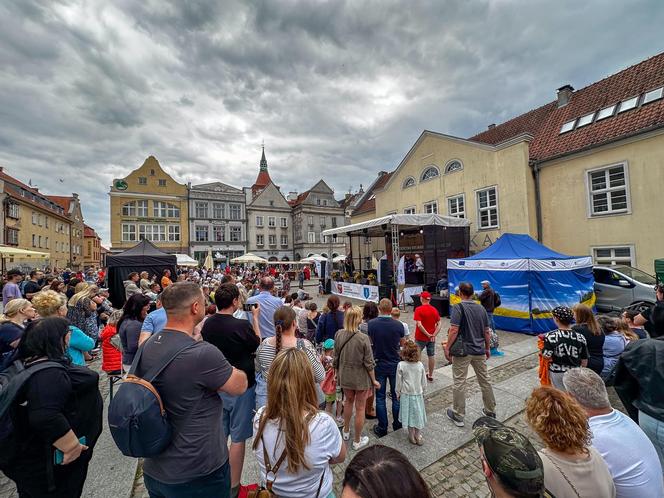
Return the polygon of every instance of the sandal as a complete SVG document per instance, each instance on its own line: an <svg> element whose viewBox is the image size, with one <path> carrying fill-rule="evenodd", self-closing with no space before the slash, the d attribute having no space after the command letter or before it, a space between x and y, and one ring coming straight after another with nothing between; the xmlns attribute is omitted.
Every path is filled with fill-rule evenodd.
<svg viewBox="0 0 664 498"><path fill-rule="evenodd" d="M432 375L427 374L426 376L428 381L430 382L434 382L432 381L434 380Z"/></svg>

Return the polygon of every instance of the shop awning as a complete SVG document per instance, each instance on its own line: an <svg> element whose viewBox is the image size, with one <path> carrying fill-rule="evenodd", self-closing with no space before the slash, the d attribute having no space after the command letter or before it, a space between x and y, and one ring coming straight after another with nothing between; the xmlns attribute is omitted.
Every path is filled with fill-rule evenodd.
<svg viewBox="0 0 664 498"><path fill-rule="evenodd" d="M398 225L399 227L434 226L464 227L470 226L471 222L466 219L439 215L437 214L393 214L362 222L326 230L322 232L322 236L329 236L337 234L364 234L370 236L383 236L382 225Z"/></svg>
<svg viewBox="0 0 664 498"><path fill-rule="evenodd" d="M21 249L15 247L7 246L0 246L0 257L4 258L25 259L45 260L51 257L50 253Z"/></svg>

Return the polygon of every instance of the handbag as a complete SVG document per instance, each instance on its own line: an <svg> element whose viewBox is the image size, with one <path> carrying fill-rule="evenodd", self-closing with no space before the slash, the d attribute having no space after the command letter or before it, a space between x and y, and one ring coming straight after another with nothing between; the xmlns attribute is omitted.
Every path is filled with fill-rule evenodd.
<svg viewBox="0 0 664 498"><path fill-rule="evenodd" d="M460 302L458 305L461 315L459 330L454 342L450 347L449 351L451 356L456 357L463 357L467 356L463 340L465 333L465 329L467 325L467 321L463 305Z"/></svg>
<svg viewBox="0 0 664 498"><path fill-rule="evenodd" d="M113 336L110 337L109 341L112 346L116 349L121 352L123 351L121 339L119 335L120 334L116 332Z"/></svg>

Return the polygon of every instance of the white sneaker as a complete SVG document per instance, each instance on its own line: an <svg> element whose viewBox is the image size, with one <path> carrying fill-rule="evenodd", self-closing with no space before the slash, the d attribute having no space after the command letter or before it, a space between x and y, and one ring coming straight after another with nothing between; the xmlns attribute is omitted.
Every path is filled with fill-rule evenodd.
<svg viewBox="0 0 664 498"><path fill-rule="evenodd" d="M350 432L344 432L342 427L342 436L344 441L348 441L350 438Z"/></svg>
<svg viewBox="0 0 664 498"><path fill-rule="evenodd" d="M352 446L354 450L358 450L364 447L369 443L369 439L368 436L362 436L359 442L357 442L353 441Z"/></svg>

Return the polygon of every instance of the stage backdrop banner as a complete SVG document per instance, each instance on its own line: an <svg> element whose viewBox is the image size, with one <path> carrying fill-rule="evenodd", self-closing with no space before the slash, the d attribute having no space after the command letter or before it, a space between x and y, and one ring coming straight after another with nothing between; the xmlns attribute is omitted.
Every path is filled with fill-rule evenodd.
<svg viewBox="0 0 664 498"><path fill-rule="evenodd" d="M379 303L379 287L375 286L344 282L332 282L332 293L342 297L346 297Z"/></svg>
<svg viewBox="0 0 664 498"><path fill-rule="evenodd" d="M419 285L421 286L406 287L400 293L398 302L402 301L406 304L412 304L413 302L412 296L415 294L420 294L423 290L423 286Z"/></svg>

